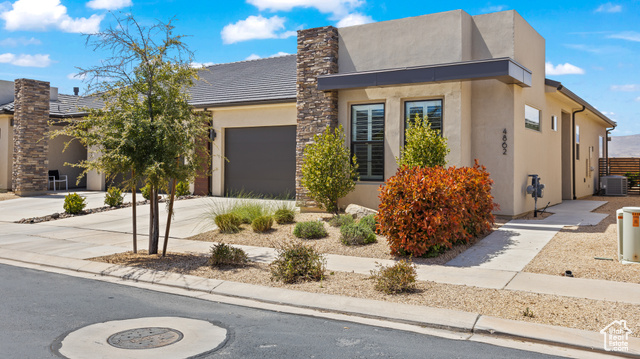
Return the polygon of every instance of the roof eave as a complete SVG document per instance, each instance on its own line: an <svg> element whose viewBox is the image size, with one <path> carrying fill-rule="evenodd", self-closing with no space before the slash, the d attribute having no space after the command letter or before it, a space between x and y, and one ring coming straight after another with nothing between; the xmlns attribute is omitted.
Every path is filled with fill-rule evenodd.
<svg viewBox="0 0 640 359"><path fill-rule="evenodd" d="M545 79L545 85L556 88L556 90L569 98L575 102L583 106L607 123L613 127L617 127L617 123L606 116L586 101L571 91L559 82L549 79Z"/></svg>

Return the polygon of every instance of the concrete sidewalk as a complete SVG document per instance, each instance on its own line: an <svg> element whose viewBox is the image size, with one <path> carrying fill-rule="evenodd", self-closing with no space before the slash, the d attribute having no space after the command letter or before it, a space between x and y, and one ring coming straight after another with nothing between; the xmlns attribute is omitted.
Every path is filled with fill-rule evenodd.
<svg viewBox="0 0 640 359"><path fill-rule="evenodd" d="M513 325L514 332L525 331L520 322L511 323L497 318L480 320L482 316L472 315L475 320L470 320L467 313L458 315L422 307L410 306L400 310L398 305L350 298L332 296L319 300L318 294L296 292L268 287L258 287L245 284L210 280L171 273L143 270L87 261L88 258L131 250L131 232L130 207L101 213L36 224L0 223L0 258L32 264L171 286L263 301L368 316L376 315L395 321L415 321L423 325L473 331L480 329L485 321L489 320L491 330L507 333ZM640 304L640 285L635 284L553 276L492 268L488 266L446 266L418 265L418 279L450 284L519 291ZM169 250L176 252L208 253L213 243L187 240L189 236L212 229L202 215L218 200L224 204L228 199L200 198L176 202L176 215L173 221ZM541 221L509 222L508 231L517 231L521 237L536 236L547 238L551 233L555 234L562 226L549 219L565 213L564 221L580 224L589 212L575 214L567 206L558 208L558 214ZM377 263L390 264L395 261L335 255L327 255L328 270L369 274ZM246 250L252 260L265 263L271 262L276 254L273 248L239 246ZM504 253L493 257L505 263L513 261L518 250L539 251L533 242L521 241L518 248L504 247ZM148 219L148 205L139 208L139 248L146 248L145 232ZM583 348L587 341L593 347L602 343L602 334L585 332L575 338L593 338L575 346ZM537 332L528 336L519 334L515 336L556 343ZM602 205L595 203L580 204L582 209ZM548 329L555 333L572 330L564 328ZM417 320L415 314L425 310L424 316ZM521 260L527 260L521 254L517 254ZM640 350L640 342L634 349ZM579 205L571 202L568 206Z"/></svg>

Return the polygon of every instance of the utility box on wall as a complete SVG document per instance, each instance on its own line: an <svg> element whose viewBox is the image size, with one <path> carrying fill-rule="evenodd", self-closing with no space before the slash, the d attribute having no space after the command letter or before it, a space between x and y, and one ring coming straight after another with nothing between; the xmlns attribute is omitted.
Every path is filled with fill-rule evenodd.
<svg viewBox="0 0 640 359"><path fill-rule="evenodd" d="M618 217L618 231L620 250L620 260L623 261L640 263L640 207L624 207L622 210L622 218L619 217L620 210L617 211ZM622 230L620 234L620 229Z"/></svg>

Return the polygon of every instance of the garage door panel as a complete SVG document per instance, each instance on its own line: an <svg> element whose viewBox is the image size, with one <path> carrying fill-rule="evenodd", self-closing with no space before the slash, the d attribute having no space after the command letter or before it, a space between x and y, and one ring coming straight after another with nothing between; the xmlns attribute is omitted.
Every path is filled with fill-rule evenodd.
<svg viewBox="0 0 640 359"><path fill-rule="evenodd" d="M225 155L228 160L225 164L225 193L233 193L242 191L265 195L277 196L295 193L295 148L296 126L276 126L272 127L234 128L225 130Z"/></svg>

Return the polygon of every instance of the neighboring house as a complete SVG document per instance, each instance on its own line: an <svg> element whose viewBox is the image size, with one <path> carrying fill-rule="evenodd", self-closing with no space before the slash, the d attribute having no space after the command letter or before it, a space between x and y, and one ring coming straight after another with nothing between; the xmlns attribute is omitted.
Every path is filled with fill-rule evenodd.
<svg viewBox="0 0 640 359"><path fill-rule="evenodd" d="M525 194L529 174L539 174L546 187L543 202L556 203L593 194L598 188L597 162L599 155L606 156L605 143L607 128L615 127L615 123L558 82L545 78L545 41L515 10L474 16L459 10L344 28L324 27L298 31L298 53L294 55L210 66L200 72L201 79L190 91L194 108L212 112L214 135L212 167L204 171L211 177L195 183L196 192L218 195L243 190L256 193L295 193L301 205L310 205L300 184L300 167L304 146L327 126L343 125L347 135L346 145L358 156L360 176L355 191L342 200L340 204L354 203L377 208L379 186L396 171L395 158L400 155L407 118L427 114L432 126L441 130L451 149L448 165L471 166L476 159L488 169L495 183L493 193L500 209L495 213L512 216L533 210L533 199ZM97 174L89 174L88 189L104 189L104 184Z"/></svg>

